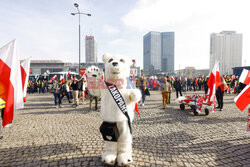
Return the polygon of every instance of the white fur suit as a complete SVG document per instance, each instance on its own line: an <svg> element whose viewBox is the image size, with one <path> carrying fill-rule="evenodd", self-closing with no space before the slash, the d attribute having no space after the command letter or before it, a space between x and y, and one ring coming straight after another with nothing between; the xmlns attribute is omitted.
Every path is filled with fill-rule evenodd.
<svg viewBox="0 0 250 167"><path fill-rule="evenodd" d="M102 161L107 164L112 165L117 161L119 166L125 166L132 163L132 136L129 129L127 117L123 114L115 102L108 89L101 89L101 116L103 121L110 122L116 122L118 129L119 133L119 137L117 142L106 142L106 150L102 156ZM141 93L138 89L127 87L127 81L129 77L130 68L132 61L127 58L123 56L118 55L114 56L107 54L103 54L103 61L105 64L105 81L116 85L119 91L123 97L126 103L128 114L132 123L134 116L134 111L135 103L139 101L141 97Z"/></svg>

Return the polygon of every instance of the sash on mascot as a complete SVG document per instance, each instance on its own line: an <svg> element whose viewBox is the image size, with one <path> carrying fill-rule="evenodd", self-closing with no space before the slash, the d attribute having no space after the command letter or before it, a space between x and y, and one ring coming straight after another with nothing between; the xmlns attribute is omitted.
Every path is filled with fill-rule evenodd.
<svg viewBox="0 0 250 167"><path fill-rule="evenodd" d="M125 101L119 90L117 89L116 85L109 83L105 82L109 91L115 102L119 108L122 113L127 117L128 121L129 129L130 129L130 133L132 134L131 121L129 116L128 113Z"/></svg>

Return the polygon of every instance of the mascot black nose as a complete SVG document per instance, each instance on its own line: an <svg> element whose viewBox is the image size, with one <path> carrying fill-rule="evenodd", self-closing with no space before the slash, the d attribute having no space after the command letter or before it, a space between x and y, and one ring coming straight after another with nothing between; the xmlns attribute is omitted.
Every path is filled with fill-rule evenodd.
<svg viewBox="0 0 250 167"><path fill-rule="evenodd" d="M113 66L117 66L118 64L118 62L113 62L112 64Z"/></svg>
<svg viewBox="0 0 250 167"><path fill-rule="evenodd" d="M98 76L94 74L91 76L96 77Z"/></svg>

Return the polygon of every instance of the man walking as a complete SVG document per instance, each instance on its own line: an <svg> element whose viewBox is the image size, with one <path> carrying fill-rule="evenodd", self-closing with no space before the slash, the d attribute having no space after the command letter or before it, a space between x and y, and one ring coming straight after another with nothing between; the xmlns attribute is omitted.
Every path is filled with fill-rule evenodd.
<svg viewBox="0 0 250 167"><path fill-rule="evenodd" d="M78 96L79 90L78 92L79 88L79 83L75 75L73 76L73 80L71 84L71 87L73 91L73 95L74 101L73 107L77 107L79 104Z"/></svg>
<svg viewBox="0 0 250 167"><path fill-rule="evenodd" d="M181 83L179 77L177 80L177 77L174 83L174 87L176 91L176 96L178 99L178 92L180 92L180 96L182 96L181 87Z"/></svg>
<svg viewBox="0 0 250 167"><path fill-rule="evenodd" d="M61 105L61 99L60 95L61 93L62 87L61 83L62 85L62 81L59 80L58 83L55 83L54 88L54 99L56 108L60 107L60 108L64 107ZM57 102L57 98L58 100L58 105Z"/></svg>
<svg viewBox="0 0 250 167"><path fill-rule="evenodd" d="M169 79L168 81L166 77L165 77L162 84L161 89L163 101L163 109L166 109L168 101L169 101L169 95L172 91L172 87L170 83L169 84Z"/></svg>

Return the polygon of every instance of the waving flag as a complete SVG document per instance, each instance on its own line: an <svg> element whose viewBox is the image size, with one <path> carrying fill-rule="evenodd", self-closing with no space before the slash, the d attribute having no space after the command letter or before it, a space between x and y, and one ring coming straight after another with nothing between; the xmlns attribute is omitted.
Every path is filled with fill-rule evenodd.
<svg viewBox="0 0 250 167"><path fill-rule="evenodd" d="M50 85L52 81L56 79L57 79L57 75L53 75L55 76L49 80Z"/></svg>
<svg viewBox="0 0 250 167"><path fill-rule="evenodd" d="M30 64L30 58L28 58L22 61L20 66L21 68L22 83L23 97L23 101L26 102L27 86L29 76Z"/></svg>
<svg viewBox="0 0 250 167"><path fill-rule="evenodd" d="M250 71L249 71L245 69L244 68L239 79L239 82L243 83L247 85L249 85L250 83Z"/></svg>
<svg viewBox="0 0 250 167"><path fill-rule="evenodd" d="M24 107L23 100L22 82L21 75L21 71L19 57L17 54L16 47L16 40L13 40L1 48L0 49L0 96L6 103L5 107L3 120L2 125L5 126L9 124L13 121L14 113L15 110L20 109Z"/></svg>
<svg viewBox="0 0 250 167"><path fill-rule="evenodd" d="M138 103L135 103L135 109L134 109L137 113L140 118L141 118L138 108Z"/></svg>
<svg viewBox="0 0 250 167"><path fill-rule="evenodd" d="M237 107L242 111L248 106L249 103L250 105L250 85L247 85L241 92L238 96L235 97L234 102L235 102Z"/></svg>
<svg viewBox="0 0 250 167"><path fill-rule="evenodd" d="M67 75L67 80L68 80L70 73L69 71Z"/></svg>
<svg viewBox="0 0 250 167"><path fill-rule="evenodd" d="M215 91L217 87L221 85L220 75L219 68L219 62L216 62L211 73L207 82L207 84L209 88L208 93L209 97L208 98L208 102L211 103L214 101L215 97Z"/></svg>
<svg viewBox="0 0 250 167"><path fill-rule="evenodd" d="M61 80L63 84L65 81L64 76L62 74L60 77L60 82Z"/></svg>

